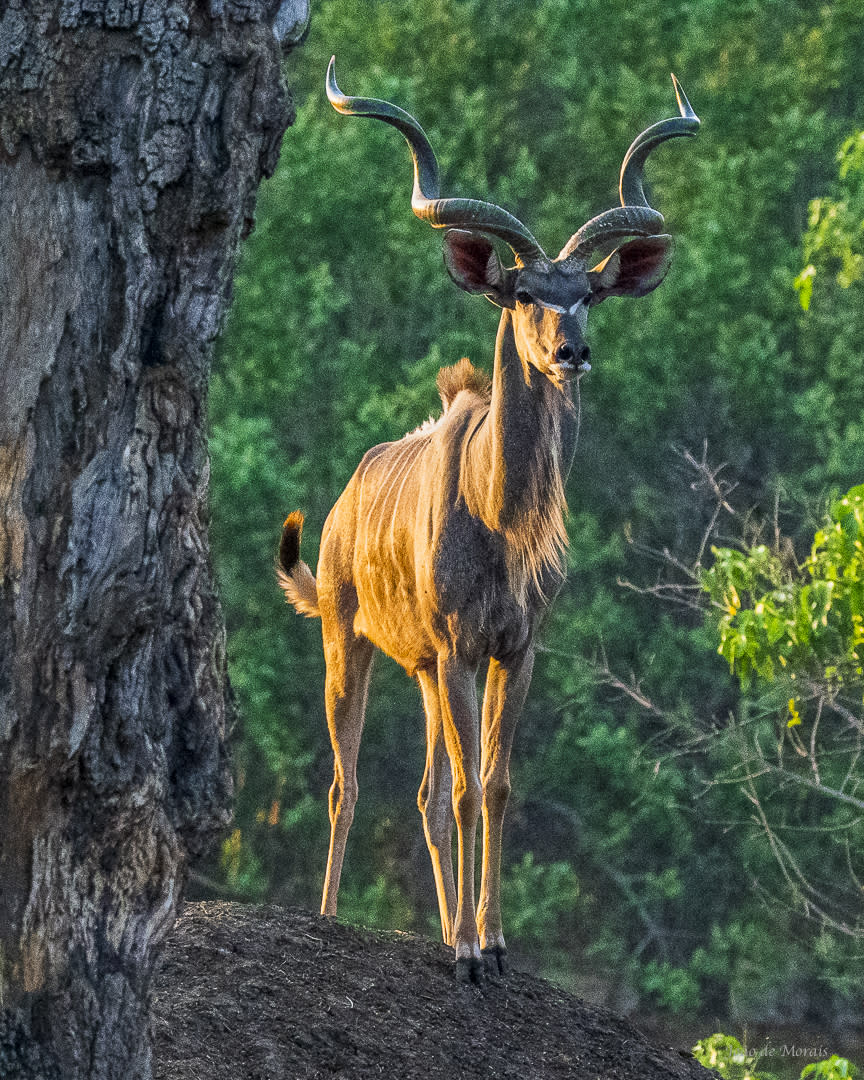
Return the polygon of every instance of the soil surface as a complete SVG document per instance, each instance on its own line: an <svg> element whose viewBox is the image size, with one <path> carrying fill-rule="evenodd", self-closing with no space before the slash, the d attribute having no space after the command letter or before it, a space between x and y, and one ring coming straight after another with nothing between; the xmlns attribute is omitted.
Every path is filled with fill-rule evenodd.
<svg viewBox="0 0 864 1080"><path fill-rule="evenodd" d="M451 950L414 935L364 930L294 909L220 902L189 903L167 942L154 991L154 1077L158 1080L299 1080L386 1077L402 1080L509 1078L521 1080L673 1080L706 1080L715 1075L699 1066L686 1051L652 1045L633 1026L604 1009L589 1005L540 979L515 970L505 978L488 976L482 986L456 983Z"/></svg>

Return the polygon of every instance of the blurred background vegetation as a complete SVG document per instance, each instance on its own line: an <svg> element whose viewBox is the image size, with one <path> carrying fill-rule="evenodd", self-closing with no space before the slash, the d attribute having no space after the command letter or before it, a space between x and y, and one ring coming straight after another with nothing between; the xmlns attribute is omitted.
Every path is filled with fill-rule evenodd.
<svg viewBox="0 0 864 1080"><path fill-rule="evenodd" d="M198 887L317 908L326 856L331 755L325 724L320 626L288 610L274 584L272 563L282 518L297 507L306 513L304 556L314 568L323 520L368 446L398 437L438 410L434 372L463 355L490 367L498 312L453 287L442 267L440 236L410 214L411 162L402 138L386 126L336 115L322 92L327 59L335 52L344 91L394 100L419 117L439 155L447 193L489 198L510 208L554 254L585 219L615 203L621 157L637 131L675 112L669 71L677 73L704 125L698 137L657 151L647 170L653 196L678 244L664 285L643 301L611 300L592 315L593 372L582 381L582 431L569 489L569 578L546 627L531 693L517 737L505 849L507 938L519 962L620 1010L746 1023L846 1027L861 1022L862 896L855 856L862 850L861 671L800 649L790 666L768 627L740 686L727 661L741 611L758 624L768 592L802 587L815 530L841 528L855 559L862 537L835 500L864 477L864 97L864 18L859 0L538 0L318 1L308 42L292 61L298 111L276 175L264 188L236 284L236 299L210 395L213 539L228 626L232 683L238 700L236 820L219 856L198 868ZM385 657L377 664L359 767L360 795L340 896L340 914L366 923L438 934L434 888L415 800L425 757L417 688ZM854 661L858 577L838 646ZM817 572L844 576L842 558Z"/></svg>

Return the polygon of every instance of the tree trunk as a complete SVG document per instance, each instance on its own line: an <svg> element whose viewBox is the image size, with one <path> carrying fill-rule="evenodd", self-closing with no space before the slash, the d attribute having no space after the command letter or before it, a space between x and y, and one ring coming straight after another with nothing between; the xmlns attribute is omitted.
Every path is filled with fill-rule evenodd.
<svg viewBox="0 0 864 1080"><path fill-rule="evenodd" d="M181 901L186 853L196 853L228 818L231 787L227 761L224 634L210 566L207 527L206 389L212 350L227 305L238 242L250 227L258 181L273 170L291 108L278 78L281 53L303 36L305 0L0 0L0 1077L149 1078L148 999L153 962Z"/></svg>

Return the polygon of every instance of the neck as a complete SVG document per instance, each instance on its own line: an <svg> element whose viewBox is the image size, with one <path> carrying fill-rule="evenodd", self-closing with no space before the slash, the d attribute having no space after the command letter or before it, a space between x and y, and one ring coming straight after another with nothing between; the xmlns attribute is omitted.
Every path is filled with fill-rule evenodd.
<svg viewBox="0 0 864 1080"><path fill-rule="evenodd" d="M491 402L487 417L472 443L471 484L465 494L470 507L489 527L505 536L510 583L515 594L525 603L532 592L542 595L558 582L546 580L563 578L563 553L567 542L564 520L566 505L564 486L575 451L577 419L568 384L558 385L522 360L515 345L511 311L504 310L497 335Z"/></svg>

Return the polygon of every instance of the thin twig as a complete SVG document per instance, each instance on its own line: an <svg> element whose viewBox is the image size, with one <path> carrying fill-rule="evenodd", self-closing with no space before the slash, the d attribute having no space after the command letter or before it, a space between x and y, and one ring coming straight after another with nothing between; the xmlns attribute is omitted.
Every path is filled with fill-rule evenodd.
<svg viewBox="0 0 864 1080"><path fill-rule="evenodd" d="M821 783L816 752L816 737L822 712L824 698L820 697L818 701L816 713L811 729L810 746L810 760L816 783L821 787Z"/></svg>

